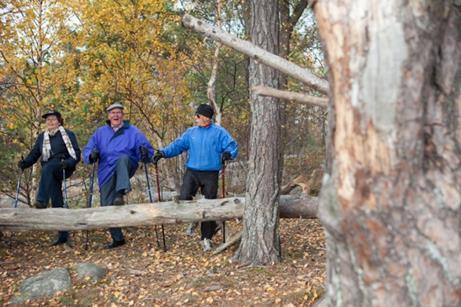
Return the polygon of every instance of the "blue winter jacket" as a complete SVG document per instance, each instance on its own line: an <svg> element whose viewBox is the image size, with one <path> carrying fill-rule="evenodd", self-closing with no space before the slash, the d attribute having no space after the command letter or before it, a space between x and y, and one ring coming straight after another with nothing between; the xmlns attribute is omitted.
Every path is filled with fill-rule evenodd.
<svg viewBox="0 0 461 307"><path fill-rule="evenodd" d="M238 153L238 145L225 128L212 124L206 127L195 126L186 130L183 134L172 143L165 148L160 150L167 158L173 157L178 155L185 151L188 151L188 155L185 166L191 170L204 171L219 171L222 167L221 156L223 152L230 152L232 160L236 158Z"/></svg>
<svg viewBox="0 0 461 307"><path fill-rule="evenodd" d="M89 164L89 157L93 149L98 149L100 156L98 167L98 176L99 188L110 179L114 173L117 161L122 154L127 154L133 166L133 173L129 176L133 176L136 169L141 158L140 149L141 146L145 146L148 150L149 159L151 158L154 151L152 146L142 132L136 127L128 123L128 121L124 121L123 126L115 132L108 122L106 126L99 127L91 137L88 143L83 150L83 157L84 163Z"/></svg>

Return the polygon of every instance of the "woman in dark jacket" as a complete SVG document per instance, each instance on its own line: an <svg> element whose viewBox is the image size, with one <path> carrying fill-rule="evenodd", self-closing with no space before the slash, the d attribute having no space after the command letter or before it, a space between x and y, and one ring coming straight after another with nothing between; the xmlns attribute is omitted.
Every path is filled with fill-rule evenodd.
<svg viewBox="0 0 461 307"><path fill-rule="evenodd" d="M46 127L45 131L39 134L35 143L32 149L26 158L18 162L18 167L23 170L33 165L41 156L41 175L39 187L34 205L39 209L46 208L50 199L53 208L63 207L63 195L62 190L63 170L64 168L66 178L70 177L75 170L77 164L80 160L80 150L75 136L73 132L63 128L63 120L61 114L57 111L51 111L46 113L42 116L46 122ZM55 245L66 243L68 239L68 231L59 231L58 239L52 244Z"/></svg>

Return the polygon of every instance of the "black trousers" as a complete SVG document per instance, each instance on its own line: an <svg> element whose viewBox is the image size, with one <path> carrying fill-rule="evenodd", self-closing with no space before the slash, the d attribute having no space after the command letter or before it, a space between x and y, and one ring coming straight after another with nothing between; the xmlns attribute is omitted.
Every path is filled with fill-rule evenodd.
<svg viewBox="0 0 461 307"><path fill-rule="evenodd" d="M56 159L52 159L42 165L41 175L38 192L36 198L39 202L47 205L51 198L51 203L53 208L62 208L64 204L63 199L62 183L63 177L63 170L59 160ZM68 238L68 231L59 231L59 239L64 240ZM71 170L65 170L65 177L68 178L72 175L73 169Z"/></svg>
<svg viewBox="0 0 461 307"><path fill-rule="evenodd" d="M192 200L200 187L202 193L206 199L217 199L219 171L198 171L187 169L183 179L183 183L181 187L180 196L179 200ZM215 221L207 221L201 223L201 240L206 238L210 240L215 233L217 225Z"/></svg>

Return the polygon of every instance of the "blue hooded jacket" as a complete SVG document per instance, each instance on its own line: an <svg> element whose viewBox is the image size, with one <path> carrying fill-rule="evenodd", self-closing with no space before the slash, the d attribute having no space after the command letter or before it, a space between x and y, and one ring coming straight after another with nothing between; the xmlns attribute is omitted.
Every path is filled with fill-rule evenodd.
<svg viewBox="0 0 461 307"><path fill-rule="evenodd" d="M188 129L178 138L168 146L160 150L167 158L173 157L178 155L185 151L188 151L188 156L185 164L188 169L199 171L218 171L222 168L221 155L226 151L230 153L232 159L236 159L238 152L238 145L225 128L212 124L206 127L195 126Z"/></svg>
<svg viewBox="0 0 461 307"><path fill-rule="evenodd" d="M108 124L97 129L90 139L88 143L83 150L83 157L84 163L89 164L89 157L93 149L98 149L100 156L98 167L98 176L99 188L110 179L114 173L117 161L122 154L127 154L134 168L134 172L129 177L133 176L136 169L141 158L140 147L145 146L148 150L149 159L151 158L154 151L152 146L142 132L136 127L128 123L128 121L124 121L123 126L115 132L112 127Z"/></svg>

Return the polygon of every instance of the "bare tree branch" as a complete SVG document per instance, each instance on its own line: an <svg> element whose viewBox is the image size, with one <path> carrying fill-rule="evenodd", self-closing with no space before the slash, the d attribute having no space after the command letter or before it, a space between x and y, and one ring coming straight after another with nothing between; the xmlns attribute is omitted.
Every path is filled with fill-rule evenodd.
<svg viewBox="0 0 461 307"><path fill-rule="evenodd" d="M185 26L219 41L223 44L247 55L271 67L312 87L325 94L328 94L328 82L325 80L318 77L308 69L299 66L291 62L273 54L261 48L256 46L249 42L240 39L209 24L190 15L187 14L183 16L182 21Z"/></svg>
<svg viewBox="0 0 461 307"><path fill-rule="evenodd" d="M327 107L328 103L328 99L323 97L319 97L298 93L287 91L279 90L274 88L263 86L256 86L252 88L253 93L257 95L274 97L286 100L295 101L301 103L323 107Z"/></svg>

